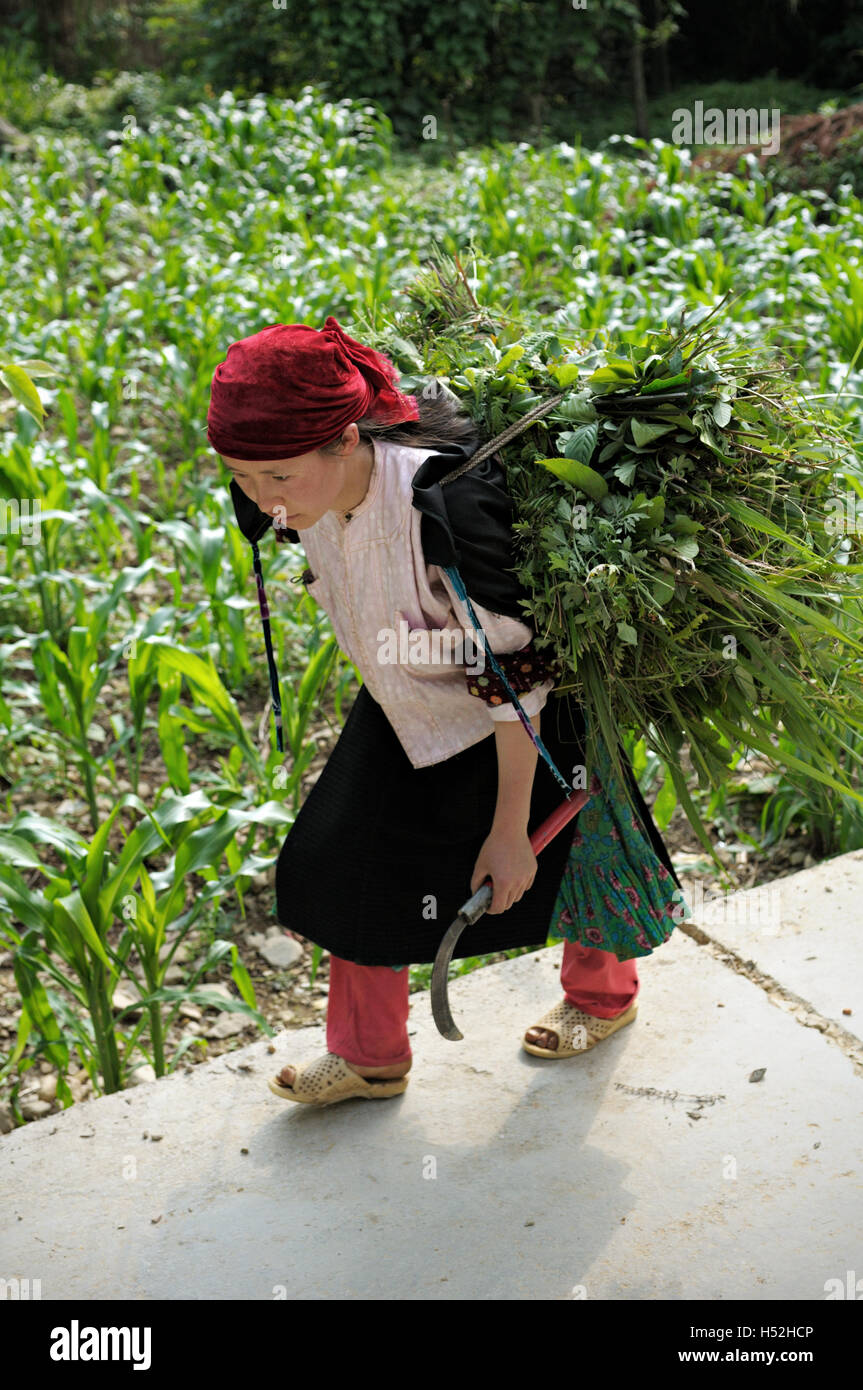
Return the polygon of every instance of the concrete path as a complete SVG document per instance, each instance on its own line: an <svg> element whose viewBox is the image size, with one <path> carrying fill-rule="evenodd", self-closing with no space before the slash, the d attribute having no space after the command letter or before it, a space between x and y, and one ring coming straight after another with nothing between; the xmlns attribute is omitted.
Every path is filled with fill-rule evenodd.
<svg viewBox="0 0 863 1390"><path fill-rule="evenodd" d="M271 1055L265 1039L179 1076L83 1104L0 1138L2 1170L2 1277L40 1279L42 1299L152 1299L639 1300L825 1300L828 1281L863 1277L863 1049L860 1039L863 944L863 851L783 880L785 912L776 931L711 924L701 944L683 929L639 967L642 984L637 1020L589 1053L559 1062L530 1057L520 1047L520 1035L558 998L561 946L494 966L453 982L450 1001L466 1040L448 1043L434 1029L428 993L412 995L413 1072L405 1095L386 1101L353 1100L322 1111L281 1101L266 1090L265 1077L286 1062L312 1059L326 1048L323 1026L282 1033Z"/></svg>

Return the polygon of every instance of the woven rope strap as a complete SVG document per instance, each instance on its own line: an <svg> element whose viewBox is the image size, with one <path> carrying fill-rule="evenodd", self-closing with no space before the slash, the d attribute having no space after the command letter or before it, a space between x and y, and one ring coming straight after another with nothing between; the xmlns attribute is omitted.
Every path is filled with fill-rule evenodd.
<svg viewBox="0 0 863 1390"><path fill-rule="evenodd" d="M534 407L523 417L506 428L503 432L481 447L465 462L440 480L441 487L470 469L529 427L536 420L548 413L568 395L572 387L565 390Z"/></svg>

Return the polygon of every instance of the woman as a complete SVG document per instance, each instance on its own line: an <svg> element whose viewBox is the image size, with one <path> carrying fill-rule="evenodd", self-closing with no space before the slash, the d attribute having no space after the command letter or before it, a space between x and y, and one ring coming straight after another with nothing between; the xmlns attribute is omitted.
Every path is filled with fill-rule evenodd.
<svg viewBox="0 0 863 1390"><path fill-rule="evenodd" d="M443 392L429 399L404 395L389 359L349 337L331 315L322 330L278 324L231 345L212 382L207 437L233 475L230 486L239 525L253 543L273 524L278 538L302 543L309 566L303 580L331 619L340 646L359 668L364 682L323 772L307 797L277 859L276 890L278 920L331 952L326 1056L306 1066L287 1065L268 1085L283 1099L323 1105L356 1096L385 1098L405 1091L412 1058L408 1037L408 962L429 962L460 905L489 876L494 888L490 908L458 941L457 957L545 943L551 925L567 938L561 975L565 998L525 1034L523 1046L536 1055L559 1059L586 1050L634 1018L639 985L634 959L667 938L672 928L671 884L677 881L664 844L631 778L646 833L592 781L593 799L536 858L528 836L562 800L559 786L528 737L496 676L481 665L482 644L470 642L471 622L443 569L456 564L488 641L555 763L574 781L583 761L584 723L572 697L548 699L557 672L536 650L519 601L525 595L512 574L512 507L501 463L492 456L442 488L439 480L476 451L480 441L475 423ZM593 944L625 919L638 934L625 959ZM434 659L433 638L464 636L460 661ZM581 827L590 808L589 840L600 856L591 861Z"/></svg>

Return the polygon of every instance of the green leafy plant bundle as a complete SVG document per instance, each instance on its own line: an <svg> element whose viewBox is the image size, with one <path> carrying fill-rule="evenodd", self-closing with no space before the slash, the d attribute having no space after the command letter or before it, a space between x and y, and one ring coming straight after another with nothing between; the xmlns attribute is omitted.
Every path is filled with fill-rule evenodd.
<svg viewBox="0 0 863 1390"><path fill-rule="evenodd" d="M596 766L600 739L620 776L619 745L628 732L642 736L668 768L680 801L706 849L713 850L680 768L683 739L703 789L721 786L736 746L756 750L800 787L815 782L863 801L859 788L859 735L863 725L863 546L863 470L850 427L800 390L791 366L776 354L732 342L722 333L721 302L695 325L680 323L603 342L585 342L481 308L459 262L439 254L406 291L412 306L380 330L377 342L411 373L400 380L402 390L448 390L462 402L490 440L531 415L531 423L498 448L516 508L517 573L531 596L523 604L540 646L553 649L562 674L557 690L573 689L584 708L588 729L587 766Z"/></svg>

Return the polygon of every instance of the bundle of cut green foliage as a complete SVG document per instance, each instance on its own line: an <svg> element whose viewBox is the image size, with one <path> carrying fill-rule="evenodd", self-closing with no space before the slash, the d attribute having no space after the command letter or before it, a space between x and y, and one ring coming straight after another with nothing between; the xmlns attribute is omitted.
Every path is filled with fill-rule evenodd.
<svg viewBox="0 0 863 1390"><path fill-rule="evenodd" d="M573 689L583 706L588 728L587 767L608 750L620 780L619 740L637 734L667 766L680 802L706 848L713 850L679 763L684 738L701 788L719 788L733 758L755 751L802 789L813 779L861 803L858 750L863 729L863 567L856 504L863 495L863 472L850 429L795 384L793 367L777 354L734 344L721 333L723 300L695 324L680 323L611 342L585 341L481 308L461 266L439 252L406 292L411 306L375 329L376 342L402 369L401 390L450 390L475 417L487 441L530 417L530 424L498 448L516 506L516 572L531 597L523 603L541 648L552 648L563 674L558 690Z"/></svg>

